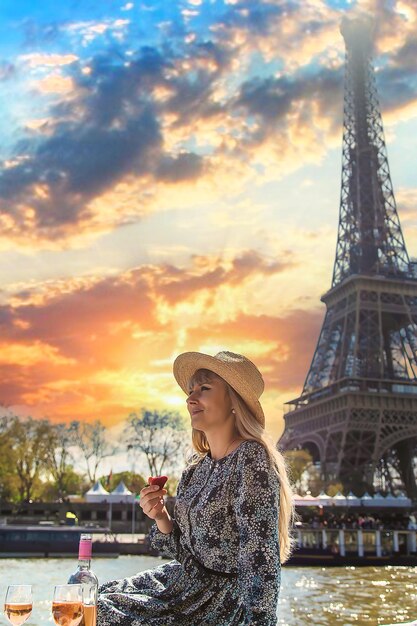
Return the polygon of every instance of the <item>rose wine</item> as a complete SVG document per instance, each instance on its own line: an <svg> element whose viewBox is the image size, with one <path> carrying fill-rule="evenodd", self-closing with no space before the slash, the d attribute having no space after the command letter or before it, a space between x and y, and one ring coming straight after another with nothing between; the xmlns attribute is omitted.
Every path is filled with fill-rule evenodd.
<svg viewBox="0 0 417 626"><path fill-rule="evenodd" d="M81 584L83 592L84 612L84 617L80 623L80 626L96 626L97 605L98 579L91 569L92 547L92 534L82 534L80 539L79 550L79 557L77 570L69 577L68 584Z"/></svg>
<svg viewBox="0 0 417 626"><path fill-rule="evenodd" d="M52 606L52 613L55 623L59 626L78 626L81 622L83 615L83 607L81 602L61 601L53 601Z"/></svg>
<svg viewBox="0 0 417 626"><path fill-rule="evenodd" d="M10 603L6 602L4 608L5 614L10 623L14 626L20 626L26 622L32 612L32 603Z"/></svg>
<svg viewBox="0 0 417 626"><path fill-rule="evenodd" d="M85 626L96 626L97 614L97 606L95 605L88 605L84 604L84 622Z"/></svg>

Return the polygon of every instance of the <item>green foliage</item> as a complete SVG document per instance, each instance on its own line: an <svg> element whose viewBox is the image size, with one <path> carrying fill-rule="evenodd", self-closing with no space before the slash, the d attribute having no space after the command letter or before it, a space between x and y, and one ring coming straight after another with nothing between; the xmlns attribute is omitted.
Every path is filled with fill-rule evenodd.
<svg viewBox="0 0 417 626"><path fill-rule="evenodd" d="M9 430L12 423L13 419L9 417L3 417L0 421L0 499L13 502L18 500L18 479L14 462L14 454L10 444Z"/></svg>
<svg viewBox="0 0 417 626"><path fill-rule="evenodd" d="M108 439L106 429L98 420L90 425L76 420L69 426L61 423L55 424L46 419L21 418L12 415L0 419L0 500L17 503L38 500L45 501L65 501L70 494L83 495L96 480L98 470L103 459L114 454L118 448ZM170 466L178 459L182 461L184 448L189 445L187 433L188 423L176 412L142 410L139 415L130 414L125 432L128 444L125 448L143 452L149 464L143 474L126 471L114 473L108 485L108 476L102 477L102 484L111 492L122 480L133 493L139 494L148 481L149 476L168 474L169 478L166 484L168 495L176 495L178 480L172 475ZM77 447L81 453L86 471L86 475L76 471L74 455Z"/></svg>
<svg viewBox="0 0 417 626"><path fill-rule="evenodd" d="M284 456L287 461L290 474L291 478L294 483L296 488L299 489L302 476L304 472L312 463L312 456L308 450L301 449L299 450L289 450L284 452Z"/></svg>
<svg viewBox="0 0 417 626"><path fill-rule="evenodd" d="M333 483L329 483L326 489L326 493L332 497L336 495L339 491L342 493L344 492L344 485L340 482L331 482Z"/></svg>
<svg viewBox="0 0 417 626"><path fill-rule="evenodd" d="M17 488L20 501L29 501L35 497L35 489L39 484L41 474L47 467L49 446L52 438L51 425L47 420L35 420L30 417L24 420L14 417L11 421L7 433L7 440L11 450L12 455L13 465L17 479Z"/></svg>
<svg viewBox="0 0 417 626"><path fill-rule="evenodd" d="M110 482L109 480L109 476L103 476L99 479L103 486L109 491L113 491L118 485L122 480L127 488L134 493L139 493L142 488L147 484L147 480L141 475L133 472L127 471L111 474Z"/></svg>
<svg viewBox="0 0 417 626"><path fill-rule="evenodd" d="M13 416L3 426L0 436L0 449L2 460L0 464L0 484L2 500L21 502L35 500L63 500L71 493L78 492L83 482L83 477L75 473L70 463L71 459L70 448L73 442L70 431L65 424L51 424L47 419L37 420L31 418L23 419Z"/></svg>
<svg viewBox="0 0 417 626"><path fill-rule="evenodd" d="M142 489L148 484L148 479L143 477L141 474L137 474L129 471L125 471L112 474L109 482L109 476L103 476L99 479L103 486L110 492L114 490L122 480L126 486L132 493L139 494ZM165 486L169 496L175 496L179 479L173 477L169 478Z"/></svg>
<svg viewBox="0 0 417 626"><path fill-rule="evenodd" d="M72 467L68 466L62 475L59 483L53 479L42 483L38 486L37 493L38 499L45 502L65 501L69 495L77 494L81 494L87 491L89 487L85 479L85 476L76 473Z"/></svg>

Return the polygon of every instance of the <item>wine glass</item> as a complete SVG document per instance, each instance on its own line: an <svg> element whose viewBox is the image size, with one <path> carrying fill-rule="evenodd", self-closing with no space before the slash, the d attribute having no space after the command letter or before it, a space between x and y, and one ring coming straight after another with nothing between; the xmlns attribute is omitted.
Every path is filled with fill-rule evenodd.
<svg viewBox="0 0 417 626"><path fill-rule="evenodd" d="M19 626L25 623L32 613L33 604L32 593L32 585L9 585L7 589L4 607L5 616L12 625Z"/></svg>
<svg viewBox="0 0 417 626"><path fill-rule="evenodd" d="M55 623L59 626L78 626L83 618L83 600L82 585L78 584L68 584L64 585L59 585L55 586L52 607L52 613Z"/></svg>

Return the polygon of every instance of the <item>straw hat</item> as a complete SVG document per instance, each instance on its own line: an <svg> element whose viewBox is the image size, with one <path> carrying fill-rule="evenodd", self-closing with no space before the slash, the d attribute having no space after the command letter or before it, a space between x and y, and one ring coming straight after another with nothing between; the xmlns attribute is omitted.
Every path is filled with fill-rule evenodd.
<svg viewBox="0 0 417 626"><path fill-rule="evenodd" d="M213 357L199 352L186 352L179 355L175 360L173 366L173 372L176 380L185 393L189 394L189 382L193 374L200 369L208 369L221 377L240 395L261 425L265 427L265 417L259 399L264 390L264 382L261 374L257 367L245 356L227 351L221 351Z"/></svg>

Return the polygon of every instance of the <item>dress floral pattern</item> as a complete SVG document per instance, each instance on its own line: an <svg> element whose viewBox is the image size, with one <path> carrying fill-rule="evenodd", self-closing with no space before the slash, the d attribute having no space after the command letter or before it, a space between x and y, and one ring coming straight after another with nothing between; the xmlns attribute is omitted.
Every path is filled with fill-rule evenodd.
<svg viewBox="0 0 417 626"><path fill-rule="evenodd" d="M278 527L279 515L279 481L263 445L256 441L247 440L240 444L233 452L218 460L213 460L208 453L198 464L186 467L178 485L173 518L173 530L168 534L161 533L154 522L149 533L151 545L165 556L173 560L128 578L103 584L99 589L98 626L275 626L277 622L277 607L281 576Z"/></svg>

